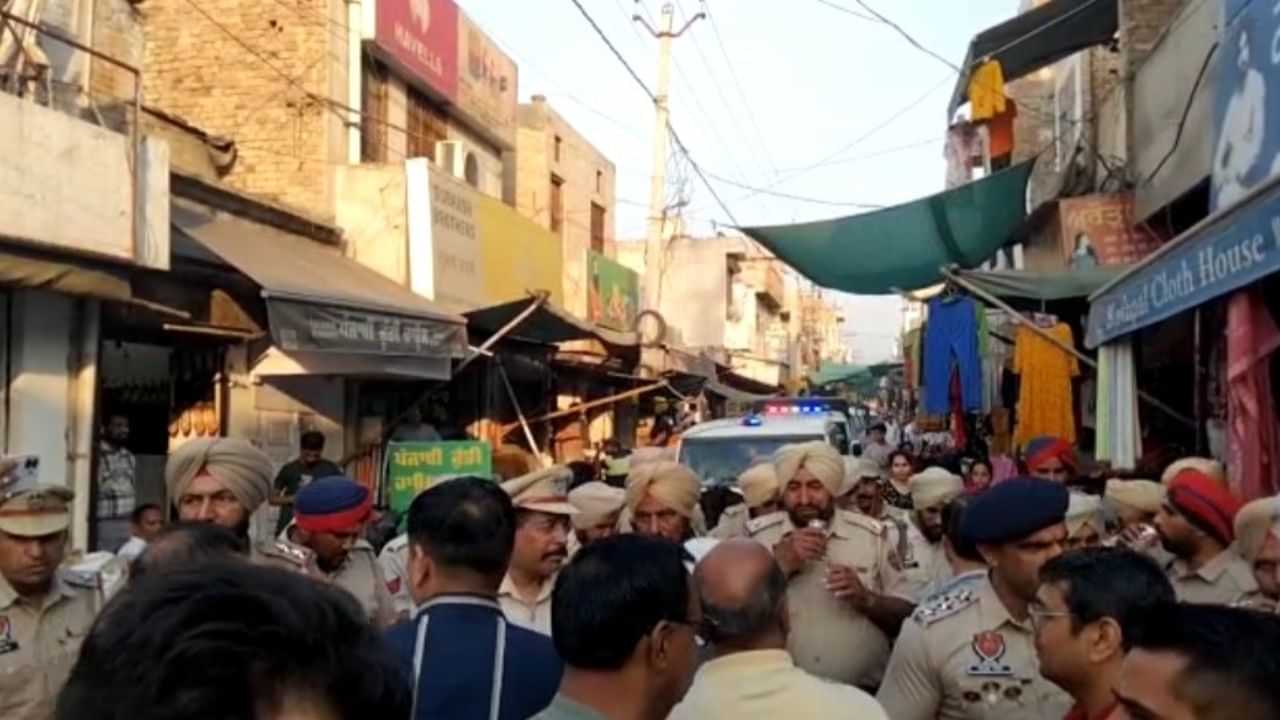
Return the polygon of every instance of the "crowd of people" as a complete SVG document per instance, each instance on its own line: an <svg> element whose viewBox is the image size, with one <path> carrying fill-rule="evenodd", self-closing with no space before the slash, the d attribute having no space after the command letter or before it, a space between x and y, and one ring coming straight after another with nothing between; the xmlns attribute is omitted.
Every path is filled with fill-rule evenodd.
<svg viewBox="0 0 1280 720"><path fill-rule="evenodd" d="M115 565L67 558L73 494L0 462L0 719L305 719L647 720L709 718L847 718L859 720L1236 720L1280 716L1280 499L1240 503L1219 463L1190 457L1171 464L1160 480L1110 480L1100 496L1076 488L1074 448L1050 437L1029 443L1022 474L995 482L989 463L971 462L963 476L893 448L847 458L823 441L789 445L739 478L740 503L710 519L704 511L702 485L691 469L669 461L632 462L605 482L556 466L506 479L466 477L440 482L413 499L401 534L377 551L364 534L374 508L370 490L330 468L328 477L309 477L317 456L286 477L290 513L270 542L250 542L249 520L263 504L280 500L270 459L247 441L210 437L189 442L171 454L164 475L172 508L137 504ZM112 568L124 568L125 582L107 583Z"/></svg>

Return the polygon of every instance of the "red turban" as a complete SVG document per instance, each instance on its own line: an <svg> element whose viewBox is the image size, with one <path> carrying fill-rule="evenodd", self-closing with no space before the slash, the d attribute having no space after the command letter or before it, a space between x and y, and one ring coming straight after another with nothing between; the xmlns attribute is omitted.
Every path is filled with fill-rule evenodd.
<svg viewBox="0 0 1280 720"><path fill-rule="evenodd" d="M1234 520L1241 507L1240 501L1228 490L1208 475L1197 470L1187 469L1177 473L1168 487L1167 501L1175 508L1192 524L1214 537L1224 545L1230 545L1234 538Z"/></svg>

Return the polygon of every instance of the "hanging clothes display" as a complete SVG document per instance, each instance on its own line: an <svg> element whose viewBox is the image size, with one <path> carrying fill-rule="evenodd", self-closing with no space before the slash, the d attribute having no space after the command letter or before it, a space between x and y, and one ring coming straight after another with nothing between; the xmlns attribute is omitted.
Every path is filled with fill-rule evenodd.
<svg viewBox="0 0 1280 720"><path fill-rule="evenodd" d="M944 148L944 155L946 162L946 188L950 189L966 184L972 180L972 169L976 162L981 165L981 138L976 127L969 122L960 122L948 129Z"/></svg>
<svg viewBox="0 0 1280 720"><path fill-rule="evenodd" d="M1096 392L1096 436L1095 455L1098 460L1108 462L1113 469L1134 470L1143 452L1142 447L1135 360L1131 338L1125 338L1099 347Z"/></svg>
<svg viewBox="0 0 1280 720"><path fill-rule="evenodd" d="M1239 292L1232 296L1228 306L1227 339L1228 457L1233 490L1246 500L1275 495L1280 488L1280 460L1276 454L1279 449L1270 370L1270 357L1280 346L1280 332L1259 291L1253 289Z"/></svg>
<svg viewBox="0 0 1280 720"><path fill-rule="evenodd" d="M1014 441L1019 448L1038 435L1058 437L1073 445L1076 441L1072 379L1079 375L1078 363L1075 357L1049 341L1025 325L1020 325L1016 334L1013 369L1020 377L1020 389L1017 407L1017 423ZM1074 347L1074 337L1070 326L1060 322L1047 329L1050 335L1067 346Z"/></svg>
<svg viewBox="0 0 1280 720"><path fill-rule="evenodd" d="M971 120L975 122L986 120L1006 111L1007 99L1005 93L1005 85L1002 66L998 60L989 60L973 71L968 88L968 93L971 109Z"/></svg>
<svg viewBox="0 0 1280 720"><path fill-rule="evenodd" d="M1006 109L993 116L986 124L988 131L988 148L993 170L1002 169L1008 166L1014 146L1015 138L1014 134L1015 122L1018 112L1016 103L1009 98L1006 103Z"/></svg>
<svg viewBox="0 0 1280 720"><path fill-rule="evenodd" d="M966 412L978 412L982 406L982 366L979 354L977 312L976 303L969 297L954 296L935 298L929 301L923 355L924 410L927 414L947 416L950 412L949 393L952 370L958 371L961 385L963 408Z"/></svg>

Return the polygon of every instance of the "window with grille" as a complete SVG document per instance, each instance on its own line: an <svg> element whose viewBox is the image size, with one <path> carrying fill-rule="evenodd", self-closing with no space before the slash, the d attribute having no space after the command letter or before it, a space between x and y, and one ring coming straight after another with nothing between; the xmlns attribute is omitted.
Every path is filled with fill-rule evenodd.
<svg viewBox="0 0 1280 720"><path fill-rule="evenodd" d="M387 161L387 110L388 74L386 66L367 56L363 60L362 69L361 161L375 163Z"/></svg>
<svg viewBox="0 0 1280 720"><path fill-rule="evenodd" d="M550 228L553 232L558 233L562 232L564 221L563 188L564 183L563 179L553 174L550 180Z"/></svg>
<svg viewBox="0 0 1280 720"><path fill-rule="evenodd" d="M436 143L447 139L447 130L444 119L427 96L413 88L409 88L407 94L407 157L425 157L434 160Z"/></svg>

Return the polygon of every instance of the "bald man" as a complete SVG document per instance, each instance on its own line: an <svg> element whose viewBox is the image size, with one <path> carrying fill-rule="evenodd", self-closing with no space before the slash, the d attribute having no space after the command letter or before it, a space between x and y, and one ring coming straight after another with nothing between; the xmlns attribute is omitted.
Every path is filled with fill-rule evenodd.
<svg viewBox="0 0 1280 720"><path fill-rule="evenodd" d="M669 716L669 720L692 720L711 717L848 718L852 720L887 720L887 716L874 699L855 687L827 682L798 668L786 647L791 623L787 607L786 578L767 549L748 539L729 539L711 550L695 569L695 583L702 602L705 631L711 643L712 658L701 666L690 689Z"/></svg>

